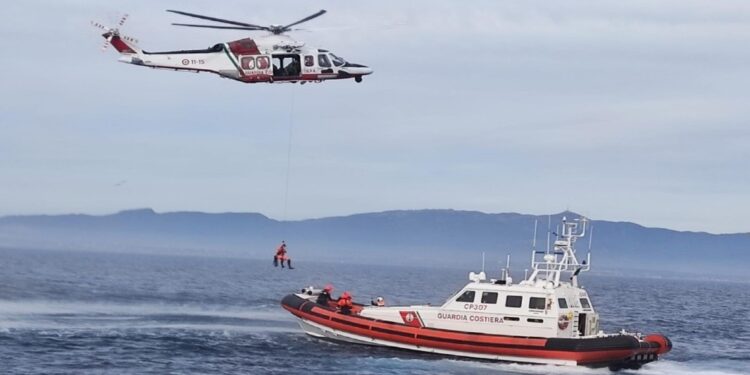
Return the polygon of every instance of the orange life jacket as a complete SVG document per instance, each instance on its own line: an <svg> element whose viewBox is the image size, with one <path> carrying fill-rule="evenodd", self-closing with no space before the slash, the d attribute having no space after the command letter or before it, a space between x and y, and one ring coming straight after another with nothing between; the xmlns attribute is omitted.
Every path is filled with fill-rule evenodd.
<svg viewBox="0 0 750 375"><path fill-rule="evenodd" d="M276 255L279 256L284 256L286 254L286 250L285 246L280 246L277 250Z"/></svg>
<svg viewBox="0 0 750 375"><path fill-rule="evenodd" d="M337 306L340 308L347 308L351 309L353 306L352 300L349 298L340 298L337 303Z"/></svg>

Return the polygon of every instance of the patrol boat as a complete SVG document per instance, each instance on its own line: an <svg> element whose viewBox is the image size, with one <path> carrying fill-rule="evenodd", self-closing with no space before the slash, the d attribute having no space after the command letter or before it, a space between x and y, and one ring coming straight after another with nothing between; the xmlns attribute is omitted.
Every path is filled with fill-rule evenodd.
<svg viewBox="0 0 750 375"><path fill-rule="evenodd" d="M596 367L608 367L613 370L639 368L671 350L671 341L662 334L644 335L623 330L612 335L599 330L599 316L586 291L578 282L578 274L590 270L590 252L584 261L578 262L574 243L586 234L587 219L583 218L570 221L563 218L562 229L552 246L543 251L532 250L531 265L533 271L525 280L514 284L506 267L499 279L488 280L484 272L469 272L470 282L440 306L423 305L401 306L371 306L355 304L350 313L345 314L337 310L334 303L323 305L316 302L320 290L309 286L300 293L286 295L280 304L298 318L301 328L311 336L345 342L384 346L447 355L513 362Z"/></svg>

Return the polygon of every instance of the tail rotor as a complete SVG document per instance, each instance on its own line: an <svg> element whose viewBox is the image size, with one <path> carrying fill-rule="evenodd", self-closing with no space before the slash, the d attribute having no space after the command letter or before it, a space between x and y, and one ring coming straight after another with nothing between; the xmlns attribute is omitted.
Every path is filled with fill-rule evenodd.
<svg viewBox="0 0 750 375"><path fill-rule="evenodd" d="M101 48L102 53L107 50L109 46L113 44L113 40L117 40L115 47L119 52L126 52L129 50L135 52L135 47L138 43L138 40L134 38L120 34L120 28L124 26L129 16L128 14L124 14L116 24L116 27L108 27L96 21L91 21L91 25L103 32L102 36L106 39L105 40Z"/></svg>

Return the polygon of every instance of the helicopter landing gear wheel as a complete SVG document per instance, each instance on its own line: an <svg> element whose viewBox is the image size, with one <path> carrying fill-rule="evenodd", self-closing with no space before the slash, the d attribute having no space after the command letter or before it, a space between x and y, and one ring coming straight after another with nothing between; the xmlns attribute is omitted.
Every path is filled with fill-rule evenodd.
<svg viewBox="0 0 750 375"><path fill-rule="evenodd" d="M362 76L356 76L355 78L355 82L359 83L362 82Z"/></svg>

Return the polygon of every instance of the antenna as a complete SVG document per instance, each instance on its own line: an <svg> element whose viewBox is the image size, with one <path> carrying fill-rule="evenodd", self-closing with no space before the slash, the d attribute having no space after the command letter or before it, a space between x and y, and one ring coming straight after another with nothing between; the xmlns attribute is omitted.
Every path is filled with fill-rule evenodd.
<svg viewBox="0 0 750 375"><path fill-rule="evenodd" d="M505 273L505 278L506 282L508 285L512 283L512 278L510 274L510 261L511 255L509 254L508 253L507 257Z"/></svg>
<svg viewBox="0 0 750 375"><path fill-rule="evenodd" d="M588 247L588 251L591 252L593 239L594 229L594 227L592 223L590 226L589 243Z"/></svg>
<svg viewBox="0 0 750 375"><path fill-rule="evenodd" d="M532 250L536 250L536 246L537 230L538 221L539 220L535 219L533 236L532 245Z"/></svg>
<svg viewBox="0 0 750 375"><path fill-rule="evenodd" d="M485 252L482 252L482 267L481 269L483 273L485 270Z"/></svg>
<svg viewBox="0 0 750 375"><path fill-rule="evenodd" d="M551 222L551 215L548 215L548 223L547 238L546 253L549 253L550 248Z"/></svg>
<svg viewBox="0 0 750 375"><path fill-rule="evenodd" d="M510 270L510 262L511 256L509 253L507 256L506 265L506 269Z"/></svg>

